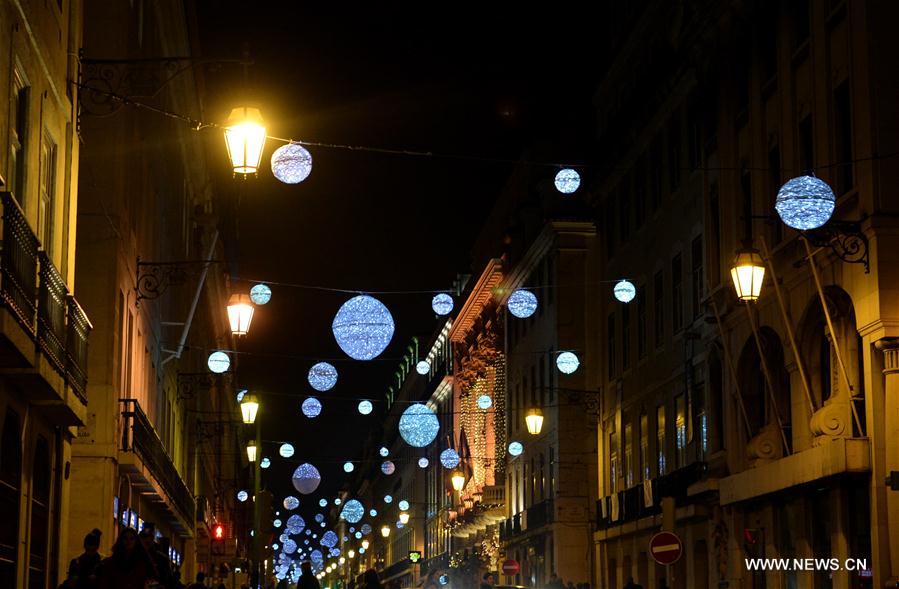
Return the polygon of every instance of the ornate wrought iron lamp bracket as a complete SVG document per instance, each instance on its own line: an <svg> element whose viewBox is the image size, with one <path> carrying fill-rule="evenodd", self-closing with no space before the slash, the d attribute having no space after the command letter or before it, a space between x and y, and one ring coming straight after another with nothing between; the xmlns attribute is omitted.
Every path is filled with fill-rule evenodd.
<svg viewBox="0 0 899 589"><path fill-rule="evenodd" d="M187 373L183 372L178 372L177 376L178 396L179 400L193 399L196 387L211 387L220 379L225 375L230 373L224 373L218 374L206 372Z"/></svg>
<svg viewBox="0 0 899 589"><path fill-rule="evenodd" d="M870 272L869 249L868 239L861 229L861 221L844 221L832 220L820 228L803 232L803 236L813 245L817 247L829 247L838 258L846 263L863 264L866 273Z"/></svg>
<svg viewBox="0 0 899 589"><path fill-rule="evenodd" d="M137 304L143 299L156 299L166 292L169 286L183 284L188 277L195 275L208 265L223 263L219 260L194 260L167 262L158 262L142 261L138 257L137 264L136 282L135 290L137 294Z"/></svg>

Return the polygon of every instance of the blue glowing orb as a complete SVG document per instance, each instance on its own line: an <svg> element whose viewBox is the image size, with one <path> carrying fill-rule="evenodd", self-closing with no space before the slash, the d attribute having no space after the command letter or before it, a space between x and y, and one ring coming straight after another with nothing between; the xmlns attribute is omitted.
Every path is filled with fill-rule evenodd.
<svg viewBox="0 0 899 589"><path fill-rule="evenodd" d="M362 400L358 405L358 412L363 415L367 415L371 413L373 409L373 406L371 402L367 400Z"/></svg>
<svg viewBox="0 0 899 589"><path fill-rule="evenodd" d="M297 546L295 541L288 539L284 544L283 548L283 552L287 554L292 554L297 551Z"/></svg>
<svg viewBox="0 0 899 589"><path fill-rule="evenodd" d="M416 372L421 375L427 375L430 371L431 367L429 362L426 360L420 360L416 365Z"/></svg>
<svg viewBox="0 0 899 589"><path fill-rule="evenodd" d="M398 503L398 507L400 511L405 511L409 510L410 506L409 502L406 500L400 500Z"/></svg>
<svg viewBox="0 0 899 589"><path fill-rule="evenodd" d="M389 504L392 503L393 499L393 497L392 496L388 494L389 495L385 495L383 499L385 503Z"/></svg>
<svg viewBox="0 0 899 589"><path fill-rule="evenodd" d="M285 443L280 446L279 451L280 456L284 458L289 458L293 456L295 452L293 445L289 443Z"/></svg>
<svg viewBox="0 0 899 589"><path fill-rule="evenodd" d="M439 420L433 411L424 404L417 403L409 406L402 414L399 421L399 433L405 442L414 447L425 447L435 439L439 431Z"/></svg>
<svg viewBox="0 0 899 589"><path fill-rule="evenodd" d="M286 510L293 510L299 507L299 501L296 497L292 496L287 496L283 501L283 505Z"/></svg>
<svg viewBox="0 0 899 589"><path fill-rule="evenodd" d="M308 463L303 463L296 468L292 476L292 482L295 489L302 494L311 494L317 489L321 481L321 476L316 467Z"/></svg>
<svg viewBox="0 0 899 589"><path fill-rule="evenodd" d="M788 181L779 190L776 198L775 209L784 223L790 227L799 230L809 230L818 228L825 224L831 217L835 208L836 198L834 193L828 184L813 176L799 176Z"/></svg>
<svg viewBox="0 0 899 589"><path fill-rule="evenodd" d="M207 361L207 366L211 372L219 374L227 372L230 366L230 357L225 352L219 351L215 351L210 354Z"/></svg>
<svg viewBox="0 0 899 589"><path fill-rule="evenodd" d="M288 519L286 525L286 531L291 534L296 535L301 533L305 527L305 522L303 518L299 515L291 515Z"/></svg>
<svg viewBox="0 0 899 589"><path fill-rule="evenodd" d="M361 528L360 528L363 535L367 535L371 533L372 529L370 525L368 524L363 524ZM376 513L371 517L374 517L378 514ZM374 511L376 510L371 510Z"/></svg>
<svg viewBox="0 0 899 589"><path fill-rule="evenodd" d="M512 441L508 447L508 451L511 456L518 456L522 453L524 449L522 444L517 441Z"/></svg>
<svg viewBox="0 0 899 589"><path fill-rule="evenodd" d="M489 409L492 405L492 398L488 395L484 394L479 396L476 401L477 406L481 409L485 410Z"/></svg>
<svg viewBox="0 0 899 589"><path fill-rule="evenodd" d="M369 512L369 514L372 518L377 517L378 513L378 511L376 509L372 508ZM361 529L364 531L365 527L365 525L363 525Z"/></svg>
<svg viewBox="0 0 899 589"><path fill-rule="evenodd" d="M381 354L390 342L394 332L394 321L387 307L375 298L365 295L359 295L345 302L338 311L332 323L332 332L340 348L350 357L357 360L370 360Z"/></svg>
<svg viewBox="0 0 899 589"><path fill-rule="evenodd" d="M275 528L279 528L282 524L282 522L280 519L277 519L273 520L273 525Z"/></svg>
<svg viewBox="0 0 899 589"><path fill-rule="evenodd" d="M309 418L315 418L322 412L322 405L315 397L308 397L303 402L301 406L302 413Z"/></svg>
<svg viewBox="0 0 899 589"><path fill-rule="evenodd" d="M556 359L556 364L559 371L565 374L573 374L578 368L580 363L578 358L574 353L565 351L559 354Z"/></svg>
<svg viewBox="0 0 899 589"><path fill-rule="evenodd" d="M385 457L389 456L389 449L386 447L382 446L381 448L380 446L379 452L380 456Z"/></svg>
<svg viewBox="0 0 899 589"><path fill-rule="evenodd" d="M424 457L420 457L422 458L419 458L417 463L419 467L423 469L428 467L429 466L429 462L428 458Z"/></svg>
<svg viewBox="0 0 899 589"><path fill-rule="evenodd" d="M364 516L364 507L362 503L355 499L352 499L347 501L342 510L341 515L345 520L351 523L358 523Z"/></svg>
<svg viewBox="0 0 899 589"><path fill-rule="evenodd" d="M358 531L354 533L354 537L357 539L361 539L363 535L361 532L362 531Z"/></svg>
<svg viewBox="0 0 899 589"><path fill-rule="evenodd" d="M271 159L271 169L274 176L280 181L287 184L298 184L307 178L311 172L312 166L312 156L306 148L296 143L289 143L280 147L273 152Z"/></svg>
<svg viewBox="0 0 899 589"><path fill-rule="evenodd" d="M353 471L354 467L353 463L348 461L344 463L343 468L344 472L349 473Z"/></svg>
<svg viewBox="0 0 899 589"><path fill-rule="evenodd" d="M308 373L307 379L310 385L316 390L322 392L328 391L335 386L338 377L336 368L332 365L326 362L319 362L312 366Z"/></svg>
<svg viewBox="0 0 899 589"><path fill-rule="evenodd" d="M449 576L446 574L442 574L438 577L438 581L440 585L447 585L449 582Z"/></svg>
<svg viewBox="0 0 899 589"><path fill-rule="evenodd" d="M238 501L243 502L247 501L247 500L249 496L246 490L241 490L237 492L237 497Z"/></svg>
<svg viewBox="0 0 899 589"><path fill-rule="evenodd" d="M618 301L624 303L629 303L636 297L636 287L629 280L621 280L616 283L613 289L613 294Z"/></svg>
<svg viewBox="0 0 899 589"><path fill-rule="evenodd" d="M244 389L245 390L240 390L236 395L236 399L238 403L240 403L248 392L248 390Z"/></svg>
<svg viewBox="0 0 899 589"><path fill-rule="evenodd" d="M527 318L534 314L538 305L537 297L531 291L519 289L513 292L510 296L507 302L507 306L510 313L517 318Z"/></svg>
<svg viewBox="0 0 899 589"><path fill-rule="evenodd" d="M578 172L572 169L567 168L559 171L556 175L554 181L554 185L559 192L563 194L572 194L579 188L580 182L580 176Z"/></svg>
<svg viewBox="0 0 899 589"><path fill-rule="evenodd" d="M267 457L263 457L260 463L260 468L266 469L270 467L271 466L271 462L269 458Z"/></svg>
<svg viewBox="0 0 899 589"><path fill-rule="evenodd" d="M338 497L336 498L335 498L333 502L335 506L339 506L342 504L342 500Z"/></svg>
<svg viewBox="0 0 899 589"><path fill-rule="evenodd" d="M253 303L257 305L265 305L271 300L272 294L270 287L265 284L260 283L253 286L250 290L250 297Z"/></svg>
<svg viewBox="0 0 899 589"><path fill-rule="evenodd" d="M317 513L314 517L315 521L318 523L320 523L324 521L324 515L321 513Z"/></svg>
<svg viewBox="0 0 899 589"><path fill-rule="evenodd" d="M441 452L440 457L440 461L444 468L451 469L455 468L460 462L460 458L457 452L453 448L449 448Z"/></svg>
<svg viewBox="0 0 899 589"><path fill-rule="evenodd" d="M393 462L388 460L383 462L381 466L381 471L386 475L392 475L395 470L395 466Z"/></svg>
<svg viewBox="0 0 899 589"><path fill-rule="evenodd" d="M322 507L326 507L328 503L329 502L325 499L323 498L319 500L319 505Z"/></svg>
<svg viewBox="0 0 899 589"><path fill-rule="evenodd" d="M332 548L338 543L339 539L336 534L332 531L328 529L323 535L320 541L320 544L328 548Z"/></svg>
<svg viewBox="0 0 899 589"><path fill-rule="evenodd" d="M454 304L453 298L448 293L439 293L432 298L432 304L431 302L432 310L439 316L444 316L449 314L453 310Z"/></svg>

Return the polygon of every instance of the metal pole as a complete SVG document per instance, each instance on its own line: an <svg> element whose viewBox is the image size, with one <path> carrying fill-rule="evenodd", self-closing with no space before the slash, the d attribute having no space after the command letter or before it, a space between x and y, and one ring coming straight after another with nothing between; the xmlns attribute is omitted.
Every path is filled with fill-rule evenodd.
<svg viewBox="0 0 899 589"><path fill-rule="evenodd" d="M261 485L261 471L260 464L262 457L261 426L261 420L258 412L255 420L256 432L256 459L254 462L254 506L253 539L254 555L253 568L256 579L254 584L257 588L262 586L261 537L261 499L260 495Z"/></svg>
<svg viewBox="0 0 899 589"><path fill-rule="evenodd" d="M778 407L773 383L772 383L769 369L764 349L758 331L758 326L748 301L744 303L747 315L753 332L754 340L756 344L763 373L767 387L774 415L781 433L785 453L791 453L790 448Z"/></svg>

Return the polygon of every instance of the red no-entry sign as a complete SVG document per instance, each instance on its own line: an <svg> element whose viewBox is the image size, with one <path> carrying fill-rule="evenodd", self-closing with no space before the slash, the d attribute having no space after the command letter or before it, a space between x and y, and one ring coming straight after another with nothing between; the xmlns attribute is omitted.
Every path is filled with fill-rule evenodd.
<svg viewBox="0 0 899 589"><path fill-rule="evenodd" d="M520 571L520 565L517 560L510 559L506 560L502 563L502 571L505 575L512 576L518 574Z"/></svg>
<svg viewBox="0 0 899 589"><path fill-rule="evenodd" d="M681 541L677 535L671 532L664 531L656 534L650 539L649 546L650 555L659 565L671 565L678 561L682 555L683 551L683 546Z"/></svg>

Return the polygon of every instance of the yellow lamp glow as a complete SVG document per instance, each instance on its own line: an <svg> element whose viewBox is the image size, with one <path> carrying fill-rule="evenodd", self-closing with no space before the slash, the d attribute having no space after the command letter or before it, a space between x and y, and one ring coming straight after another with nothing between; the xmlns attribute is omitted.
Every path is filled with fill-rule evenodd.
<svg viewBox="0 0 899 589"><path fill-rule="evenodd" d="M381 527L381 533L382 537L386 538L390 536L391 530L390 526L385 524L385 525Z"/></svg>
<svg viewBox="0 0 899 589"><path fill-rule="evenodd" d="M407 512L401 512L399 515L399 521L404 525L408 523L410 518L410 514Z"/></svg>
<svg viewBox="0 0 899 589"><path fill-rule="evenodd" d="M544 419L542 411L538 408L532 408L526 413L525 419L528 431L532 435L539 435L542 430Z"/></svg>
<svg viewBox="0 0 899 589"><path fill-rule="evenodd" d="M457 470L453 472L451 477L452 487L458 492L462 491L464 487L465 483L465 475L461 471Z"/></svg>
<svg viewBox="0 0 899 589"><path fill-rule="evenodd" d="M266 136L266 129L259 109L250 107L239 107L233 109L228 118L224 133L229 156L234 173L246 175L256 173L261 160Z"/></svg>
<svg viewBox="0 0 899 589"><path fill-rule="evenodd" d="M361 545L364 550L366 550L369 548L370 544L369 540L365 539L363 541L362 539Z"/></svg>
<svg viewBox="0 0 899 589"><path fill-rule="evenodd" d="M351 559L355 557L355 551L351 549L350 549L347 554L347 556Z"/></svg>
<svg viewBox="0 0 899 589"><path fill-rule="evenodd" d="M765 267L762 259L757 250L747 248L738 252L731 269L731 274L737 296L741 301L754 302L759 298L765 272Z"/></svg>
<svg viewBox="0 0 899 589"><path fill-rule="evenodd" d="M257 445L256 441L250 441L246 448L249 463L255 463L257 456Z"/></svg>
<svg viewBox="0 0 899 589"><path fill-rule="evenodd" d="M255 395L249 394L245 394L241 401L240 405L243 421L246 424L254 424L258 411L259 404Z"/></svg>
<svg viewBox="0 0 899 589"><path fill-rule="evenodd" d="M255 309L248 294L234 294L230 297L227 310L231 331L233 335L242 336L248 333Z"/></svg>

